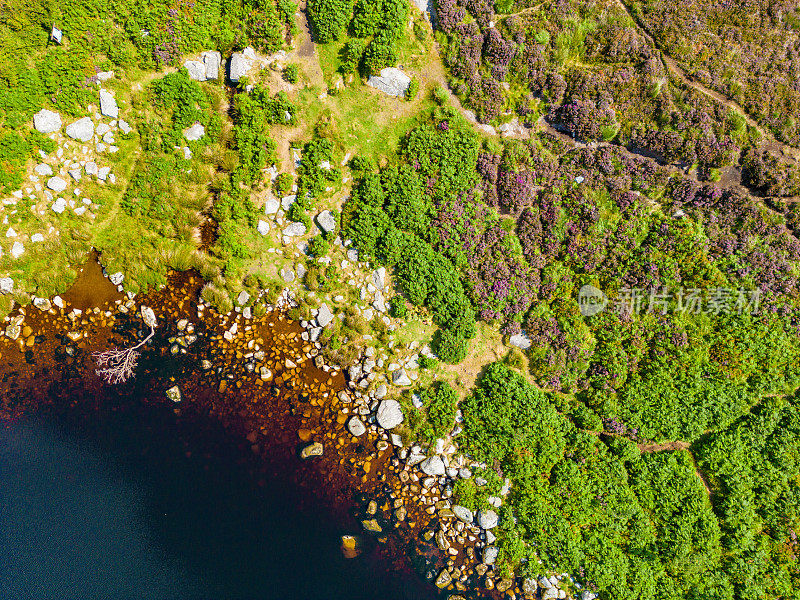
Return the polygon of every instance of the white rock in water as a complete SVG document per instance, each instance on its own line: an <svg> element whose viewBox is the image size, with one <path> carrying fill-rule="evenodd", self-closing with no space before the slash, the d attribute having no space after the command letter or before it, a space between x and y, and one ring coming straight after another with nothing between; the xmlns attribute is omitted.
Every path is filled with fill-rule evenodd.
<svg viewBox="0 0 800 600"><path fill-rule="evenodd" d="M420 468L426 475L433 476L440 476L445 474L446 470L444 463L439 455L435 455L428 458L420 464Z"/></svg>
<svg viewBox="0 0 800 600"><path fill-rule="evenodd" d="M499 549L494 546L487 546L483 551L483 563L487 565L493 565L495 562L499 554Z"/></svg>
<svg viewBox="0 0 800 600"><path fill-rule="evenodd" d="M184 138L190 141L196 141L202 138L205 132L205 129L203 125L199 123L195 123L195 124L188 128L183 131Z"/></svg>
<svg viewBox="0 0 800 600"><path fill-rule="evenodd" d="M328 210L324 210L316 216L316 220L322 230L327 233L335 230L336 224L336 220L332 213Z"/></svg>
<svg viewBox="0 0 800 600"><path fill-rule="evenodd" d="M190 79L197 81L206 81L206 67L204 63L200 61L190 60L185 61L183 66L187 69L188 73Z"/></svg>
<svg viewBox="0 0 800 600"><path fill-rule="evenodd" d="M283 235L288 237L292 237L301 236L305 234L307 230L305 225L301 223L292 223L283 230Z"/></svg>
<svg viewBox="0 0 800 600"><path fill-rule="evenodd" d="M182 398L179 386L176 385L166 390L166 397L176 403L180 402Z"/></svg>
<svg viewBox="0 0 800 600"><path fill-rule="evenodd" d="M65 199L60 197L51 205L51 209L56 213L59 214L63 213L67 206Z"/></svg>
<svg viewBox="0 0 800 600"><path fill-rule="evenodd" d="M269 232L270 228L269 223L263 220L259 220L257 226L257 230L262 236L266 236Z"/></svg>
<svg viewBox="0 0 800 600"><path fill-rule="evenodd" d="M36 297L33 301L34 306L40 310L44 312L51 310L52 306L50 301L46 298L42 298Z"/></svg>
<svg viewBox="0 0 800 600"><path fill-rule="evenodd" d="M143 320L147 326L153 328L157 327L158 323L153 310L149 307L142 305L140 311Z"/></svg>
<svg viewBox="0 0 800 600"><path fill-rule="evenodd" d="M349 432L354 436L358 437L362 435L366 432L366 427L362 421L358 417L354 416L348 422L347 427Z"/></svg>
<svg viewBox="0 0 800 600"><path fill-rule="evenodd" d="M525 350L531 347L532 343L531 339L524 333L521 333L510 336L509 342L511 345L519 348Z"/></svg>
<svg viewBox="0 0 800 600"><path fill-rule="evenodd" d="M214 80L218 79L222 60L221 53L216 51L206 51L201 54L205 70L205 78L208 80Z"/></svg>
<svg viewBox="0 0 800 600"><path fill-rule="evenodd" d="M477 515L477 521L479 526L484 529L491 529L497 526L498 522L498 517L497 513L491 510L484 511L479 511Z"/></svg>
<svg viewBox="0 0 800 600"><path fill-rule="evenodd" d="M25 249L23 244L19 242L15 242L11 249L11 256L15 259L22 255L24 253Z"/></svg>
<svg viewBox="0 0 800 600"><path fill-rule="evenodd" d="M233 53L230 59L229 68L229 78L231 82L237 83L241 78L245 76L252 66L252 63L241 53Z"/></svg>
<svg viewBox="0 0 800 600"><path fill-rule="evenodd" d="M0 278L0 294L9 294L13 293L14 282L12 278L8 277Z"/></svg>
<svg viewBox="0 0 800 600"><path fill-rule="evenodd" d="M68 125L66 129L66 135L72 138L83 142L87 142L91 140L94 134L94 123L90 117L85 117Z"/></svg>
<svg viewBox="0 0 800 600"><path fill-rule="evenodd" d="M402 71L394 67L388 67L382 69L379 76L373 76L368 79L367 84L391 96L404 97L412 79Z"/></svg>
<svg viewBox="0 0 800 600"><path fill-rule="evenodd" d="M264 212L268 215L272 214L276 214L280 207L280 202L276 199L270 198L266 200Z"/></svg>
<svg viewBox="0 0 800 600"><path fill-rule="evenodd" d="M318 326L325 327L332 321L334 316L327 305L323 303L319 310L316 318Z"/></svg>
<svg viewBox="0 0 800 600"><path fill-rule="evenodd" d="M37 131L41 133L52 133L60 130L62 123L61 118L59 113L45 109L43 109L34 115L34 126Z"/></svg>
<svg viewBox="0 0 800 600"><path fill-rule="evenodd" d="M385 399L380 402L376 415L377 422L383 429L391 429L402 423L404 418L399 402L391 399Z"/></svg>
<svg viewBox="0 0 800 600"><path fill-rule="evenodd" d="M47 187L57 193L64 191L67 187L67 182L62 178L58 176L55 176L50 178L47 182Z"/></svg>
<svg viewBox="0 0 800 600"><path fill-rule="evenodd" d="M108 90L101 89L99 93L100 105L100 110L102 115L117 119L119 111L117 103L113 95Z"/></svg>

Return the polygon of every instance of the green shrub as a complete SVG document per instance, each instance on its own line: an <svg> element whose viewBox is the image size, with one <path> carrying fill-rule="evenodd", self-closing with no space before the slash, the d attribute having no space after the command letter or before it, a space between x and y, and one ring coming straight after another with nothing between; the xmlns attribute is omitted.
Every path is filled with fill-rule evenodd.
<svg viewBox="0 0 800 600"><path fill-rule="evenodd" d="M419 90L419 80L415 77L413 77L406 91L405 96L406 100L410 101L415 99L417 97Z"/></svg>
<svg viewBox="0 0 800 600"><path fill-rule="evenodd" d="M297 83L299 73L297 64L289 64L283 68L282 73L282 78L287 82L293 84Z"/></svg>

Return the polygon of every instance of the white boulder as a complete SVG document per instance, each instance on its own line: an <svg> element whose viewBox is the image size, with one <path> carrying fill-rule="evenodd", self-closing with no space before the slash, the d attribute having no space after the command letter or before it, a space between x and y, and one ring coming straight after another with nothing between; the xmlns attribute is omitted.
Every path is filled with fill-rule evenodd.
<svg viewBox="0 0 800 600"><path fill-rule="evenodd" d="M52 133L60 130L62 123L61 118L59 113L45 109L43 109L34 115L34 126L37 131L41 133Z"/></svg>
<svg viewBox="0 0 800 600"><path fill-rule="evenodd" d="M67 136L82 142L87 142L91 140L94 134L94 124L90 117L84 117L74 122L67 126L66 131Z"/></svg>
<svg viewBox="0 0 800 600"><path fill-rule="evenodd" d="M394 67L388 67L381 70L380 75L376 76L372 76L368 79L367 84L391 96L404 97L408 89L412 78L402 71Z"/></svg>
<svg viewBox="0 0 800 600"><path fill-rule="evenodd" d="M99 93L100 105L100 110L102 115L115 119L118 118L119 109L116 101L113 95L108 90L101 89Z"/></svg>

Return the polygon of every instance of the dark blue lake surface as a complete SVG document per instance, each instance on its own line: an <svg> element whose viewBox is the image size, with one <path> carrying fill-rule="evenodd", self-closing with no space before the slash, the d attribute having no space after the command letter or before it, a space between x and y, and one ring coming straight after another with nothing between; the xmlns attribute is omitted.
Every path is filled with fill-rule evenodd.
<svg viewBox="0 0 800 600"><path fill-rule="evenodd" d="M0 599L180 598L317 599L416 599L430 596L430 590L412 575L392 573L389 563L370 550L355 560L344 559L339 548L342 523L336 523L319 503L307 502L309 491L280 476L256 486L250 470L231 458L235 451L205 439L188 445L167 418L111 414L78 426L63 419L44 419L0 424Z"/></svg>

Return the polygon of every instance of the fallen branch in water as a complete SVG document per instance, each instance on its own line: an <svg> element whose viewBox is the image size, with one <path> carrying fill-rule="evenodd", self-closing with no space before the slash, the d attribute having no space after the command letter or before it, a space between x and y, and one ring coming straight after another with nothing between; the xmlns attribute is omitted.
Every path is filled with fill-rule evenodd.
<svg viewBox="0 0 800 600"><path fill-rule="evenodd" d="M109 384L115 384L122 383L135 376L135 371L140 353L138 349L153 337L157 321L152 309L142 305L141 313L146 325L150 327L150 334L133 347L124 349L114 349L92 353L98 367L96 373Z"/></svg>

